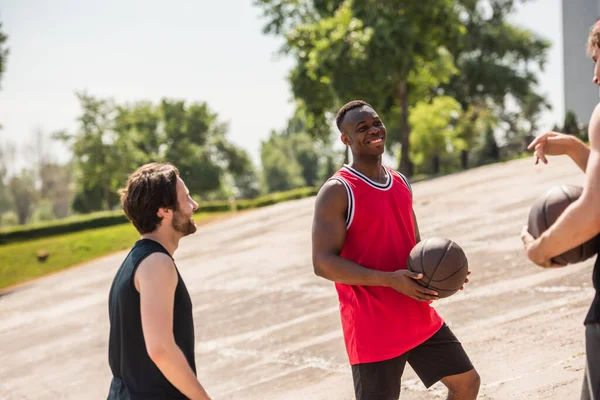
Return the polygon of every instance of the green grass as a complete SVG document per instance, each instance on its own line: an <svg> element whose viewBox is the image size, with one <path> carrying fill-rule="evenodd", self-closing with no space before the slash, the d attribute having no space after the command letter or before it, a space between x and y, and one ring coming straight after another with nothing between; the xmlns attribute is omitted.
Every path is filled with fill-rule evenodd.
<svg viewBox="0 0 600 400"><path fill-rule="evenodd" d="M66 234L21 242L0 245L0 289L20 283L94 259L121 250L128 249L139 238L139 234L130 223L126 223L113 226ZM194 220L200 225L227 213L200 213L194 215ZM45 262L39 262L36 254L40 251L46 251L50 254Z"/></svg>

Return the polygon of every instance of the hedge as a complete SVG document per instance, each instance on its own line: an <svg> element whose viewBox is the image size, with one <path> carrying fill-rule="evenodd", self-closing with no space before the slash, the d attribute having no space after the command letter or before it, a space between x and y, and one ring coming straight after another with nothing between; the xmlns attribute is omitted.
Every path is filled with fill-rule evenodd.
<svg viewBox="0 0 600 400"><path fill-rule="evenodd" d="M108 211L89 214L41 224L14 227L0 230L0 244L51 236L110 226L127 222L127 218L121 210L116 211ZM197 212L209 213L251 209L262 207L285 201L303 198L316 195L318 188L309 187L296 189L290 191L274 193L253 199L231 202L225 201L200 202Z"/></svg>
<svg viewBox="0 0 600 400"><path fill-rule="evenodd" d="M256 198L257 199L245 200L238 200L235 204L235 209L240 210L263 207L281 202L299 199L316 195L319 189L316 187L308 187L306 188L301 188L283 192L278 192Z"/></svg>

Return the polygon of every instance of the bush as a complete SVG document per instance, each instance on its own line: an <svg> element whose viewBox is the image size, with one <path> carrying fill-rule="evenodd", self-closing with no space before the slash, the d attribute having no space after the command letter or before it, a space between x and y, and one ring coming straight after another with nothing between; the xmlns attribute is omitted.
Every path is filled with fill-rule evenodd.
<svg viewBox="0 0 600 400"><path fill-rule="evenodd" d="M284 192L278 192L263 196L250 200L241 200L235 203L235 209L240 210L255 208L258 208L274 204L281 202L304 198L316 195L319 189L316 187L309 187L307 188L299 188Z"/></svg>
<svg viewBox="0 0 600 400"><path fill-rule="evenodd" d="M8 227L9 226L18 226L18 218L17 214L13 211L9 211L2 214L0 216L2 226Z"/></svg>
<svg viewBox="0 0 600 400"><path fill-rule="evenodd" d="M232 205L229 201L212 201L208 202L199 202L198 208L196 212L208 212L206 213L215 212L222 212L233 211L234 209Z"/></svg>
<svg viewBox="0 0 600 400"><path fill-rule="evenodd" d="M0 230L0 244L33 239L111 226L127 222L127 218L121 210L100 212L58 220L41 224L19 226ZM249 200L240 200L236 202L222 201L201 202L196 213L210 213L234 211L263 207L281 202L309 197L317 194L319 188L309 187L307 188L300 188L284 192L273 193L268 195Z"/></svg>
<svg viewBox="0 0 600 400"><path fill-rule="evenodd" d="M68 218L61 220L38 224L21 226L0 230L0 244L51 236L68 233L116 225L128 221L122 211L115 211L113 212L100 212L82 216Z"/></svg>

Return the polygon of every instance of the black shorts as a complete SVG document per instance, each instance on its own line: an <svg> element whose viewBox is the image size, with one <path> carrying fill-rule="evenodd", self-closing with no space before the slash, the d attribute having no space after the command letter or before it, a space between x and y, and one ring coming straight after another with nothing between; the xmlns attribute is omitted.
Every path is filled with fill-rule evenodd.
<svg viewBox="0 0 600 400"><path fill-rule="evenodd" d="M585 372L581 397L582 400L600 400L600 323L591 323L586 326L586 357Z"/></svg>
<svg viewBox="0 0 600 400"><path fill-rule="evenodd" d="M458 340L448 326L444 323L442 327L429 339L415 348L395 358L378 362L359 364L352 366L356 400L397 400L400 395L400 381L407 361L427 388L428 388L444 377L464 373L473 369L472 363Z"/></svg>

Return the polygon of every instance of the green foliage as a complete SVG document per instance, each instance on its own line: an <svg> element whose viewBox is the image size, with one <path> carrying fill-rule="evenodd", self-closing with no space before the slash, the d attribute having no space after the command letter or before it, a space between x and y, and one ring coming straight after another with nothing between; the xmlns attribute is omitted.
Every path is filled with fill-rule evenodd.
<svg viewBox="0 0 600 400"><path fill-rule="evenodd" d="M511 24L508 20L516 5L515 0L494 0L487 2L480 0L462 0L457 3L464 11L462 19L467 33L455 42L455 46L449 46L449 50L454 56L456 66L460 73L453 76L447 84L441 85L444 93L453 97L462 105L463 111L474 106L490 111L495 119L504 122L496 127L506 143L504 151L508 155L521 153L527 143L538 129L537 124L541 112L550 108L545 98L537 93L538 85L537 70L543 70L545 64L550 42L523 28ZM510 111L506 104L510 104Z"/></svg>
<svg viewBox="0 0 600 400"><path fill-rule="evenodd" d="M73 135L63 131L55 136L70 144L74 155L76 191L73 202L73 210L83 213L98 210L115 210L119 203L118 191L125 183L129 174L143 164L154 161L169 161L177 166L191 193L203 199L209 199L229 197L229 192L244 198L255 197L259 190L255 168L246 152L229 142L226 136L227 125L219 121L217 114L211 111L206 103L195 103L187 104L183 101L164 99L157 105L144 101L128 104L115 104L111 99L99 99L84 93L77 93L82 110L77 131ZM227 188L230 183L234 188Z"/></svg>
<svg viewBox="0 0 600 400"><path fill-rule="evenodd" d="M8 38L1 30L2 26L2 24L0 21L0 83L2 77L6 70L6 66L9 53L9 49L6 46L6 42Z"/></svg>
<svg viewBox="0 0 600 400"><path fill-rule="evenodd" d="M122 211L103 211L84 215L32 225L0 229L0 245L15 242L90 230L121 224L128 220ZM316 195L318 188L312 187L303 187L291 191L274 193L253 199L244 199L236 201L216 201L200 202L195 215L217 214L230 211L252 209L277 203Z"/></svg>
<svg viewBox="0 0 600 400"><path fill-rule="evenodd" d="M565 115L564 123L563 125L562 132L574 135L578 135L580 128L577 118L574 112L570 111L568 111Z"/></svg>
<svg viewBox="0 0 600 400"><path fill-rule="evenodd" d="M163 99L161 103L161 112L164 123L164 141L167 145L163 160L171 162L177 166L191 193L201 194L217 190L221 187L223 170L212 155L212 146L208 146L210 140L216 140L225 135L226 126L217 121L217 115L209 110L206 103L191 104L187 107L183 101L171 101Z"/></svg>
<svg viewBox="0 0 600 400"><path fill-rule="evenodd" d="M420 102L412 109L409 121L412 127L411 144L411 156L416 166L420 166L431 159L433 163L432 168L433 175L439 173L440 169L440 157L458 150L466 148L466 142L460 137L456 124L461 115L461 108L459 103L455 99L445 96L441 96L433 99L431 103Z"/></svg>
<svg viewBox="0 0 600 400"><path fill-rule="evenodd" d="M589 142L588 131L588 125L584 124L580 124L577 120L575 113L571 111L566 111L565 118L562 127L555 125L552 130L556 132L560 132L573 135L585 142Z"/></svg>
<svg viewBox="0 0 600 400"><path fill-rule="evenodd" d="M57 133L57 137L70 143L74 157L74 161L76 173L75 178L80 191L76 197L84 196L88 193L98 194L98 198L93 203L86 198L83 200L94 207L98 203L102 204L104 209L114 209L117 204L117 200L113 194L117 191L124 172L121 168L123 160L130 160L123 152L119 152L118 139L115 129L114 122L117 112L116 106L112 100L97 99L85 93L78 93L77 96L83 112L78 118L79 127L77 133L73 135L63 132Z"/></svg>
<svg viewBox="0 0 600 400"><path fill-rule="evenodd" d="M536 69L543 69L550 43L529 31L507 22L516 5L513 0L406 1L334 0L255 0L266 20L265 32L283 37L286 41L282 51L295 58L296 63L289 77L295 98L302 101L307 114L317 118L330 117L342 103L355 98L361 98L371 103L384 118L388 131L388 151L394 153L401 148L401 171L410 176L410 136L409 111L418 101L430 102L434 96L446 95L456 99L465 113L490 114L496 120L503 120L510 151L519 152L525 139L536 131L539 113L550 106L537 92ZM476 128L468 129L460 122L458 138L462 140L461 158L464 169L468 166L468 152L484 132L486 123L479 116L475 118ZM510 101L517 104L517 111L508 113L506 105ZM466 115L466 120L473 121L472 115Z"/></svg>
<svg viewBox="0 0 600 400"><path fill-rule="evenodd" d="M18 224L18 219L17 214L13 211L8 211L0 215L0 223L4 226L17 226Z"/></svg>
<svg viewBox="0 0 600 400"><path fill-rule="evenodd" d="M484 132L481 136L479 141L479 145L475 149L475 166L483 165L499 161L500 159L500 149L498 145L495 137L493 125L490 123L488 123Z"/></svg>
<svg viewBox="0 0 600 400"><path fill-rule="evenodd" d="M38 195L35 186L35 180L33 172L29 170L24 169L17 175L15 175L10 178L8 186L13 200L16 213L18 217L19 224L23 225L28 221L33 211L33 208L38 198Z"/></svg>
<svg viewBox="0 0 600 400"><path fill-rule="evenodd" d="M57 219L53 211L53 205L51 201L47 199L41 199L38 203L33 212L31 218L31 223L50 221Z"/></svg>
<svg viewBox="0 0 600 400"><path fill-rule="evenodd" d="M261 143L261 163L263 171L263 183L268 192L272 192L283 191L306 186L306 182L302 174L302 167L295 156L294 149L288 136L272 132L269 138Z"/></svg>
<svg viewBox="0 0 600 400"><path fill-rule="evenodd" d="M72 169L69 164L61 165L51 162L42 162L39 167L40 193L41 198L46 199L50 209L45 211L45 216L55 218L63 218L67 217L70 211L72 199L73 199L71 186L72 176Z"/></svg>
<svg viewBox="0 0 600 400"><path fill-rule="evenodd" d="M340 167L344 162L342 153L336 153L331 148L325 151L320 160L320 164L318 182L322 183L321 184L331 177Z"/></svg>
<svg viewBox="0 0 600 400"><path fill-rule="evenodd" d="M7 169L3 161L2 149L0 149L0 215L5 212L14 208L13 201L11 196L9 187L8 182Z"/></svg>
<svg viewBox="0 0 600 400"><path fill-rule="evenodd" d="M423 87L436 83L437 77L454 72L450 55L440 50L440 46L457 39L462 31L452 0L437 0L432 2L391 0L374 2L366 0L344 1L310 1L278 0L257 2L269 20L265 28L267 32L284 35L286 42L285 51L296 59L296 65L289 76L294 96L304 102L309 113L321 116L330 114L347 101L357 98L367 99L382 115L399 115L396 130L402 134L390 135L390 141L398 140L402 145L401 171L410 175L408 159L409 143L408 109L409 93L412 87L407 87L407 81L421 79L420 92L427 91ZM446 68L429 67L429 63L441 64Z"/></svg>
<svg viewBox="0 0 600 400"><path fill-rule="evenodd" d="M113 211L109 212L100 212L82 216L72 217L61 220L19 227L9 228L0 230L0 244L3 244L17 241L30 240L45 237L69 233L95 229L125 223L127 219L122 211Z"/></svg>
<svg viewBox="0 0 600 400"><path fill-rule="evenodd" d="M314 196L318 193L318 188L314 187L305 187L283 192L277 192L266 195L253 200L241 200L237 202L235 206L237 210L241 210L264 207L270 205L282 202Z"/></svg>

